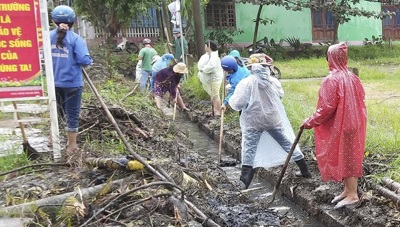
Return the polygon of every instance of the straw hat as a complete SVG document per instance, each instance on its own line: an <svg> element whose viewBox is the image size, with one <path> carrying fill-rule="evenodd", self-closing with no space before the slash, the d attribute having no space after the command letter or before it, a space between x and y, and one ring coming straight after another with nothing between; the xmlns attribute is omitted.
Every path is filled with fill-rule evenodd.
<svg viewBox="0 0 400 227"><path fill-rule="evenodd" d="M184 74L188 73L188 70L185 64L180 62L181 63L177 63L173 68L173 71L176 73Z"/></svg>

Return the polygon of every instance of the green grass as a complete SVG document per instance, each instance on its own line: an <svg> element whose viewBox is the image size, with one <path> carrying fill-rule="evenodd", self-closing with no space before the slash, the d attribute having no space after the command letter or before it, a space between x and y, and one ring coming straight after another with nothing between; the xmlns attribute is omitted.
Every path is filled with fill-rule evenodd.
<svg viewBox="0 0 400 227"><path fill-rule="evenodd" d="M400 83L400 68L393 62L400 62L400 57L394 58L383 58L374 60L358 61L349 61L349 67L358 67L360 71L360 78L366 91L366 102L368 114L366 149L366 154L388 156L400 153L400 91L398 87ZM311 80L281 81L285 92L283 100L288 116L295 130L305 118L309 116L315 111L321 79L309 79ZM319 77L323 66L326 76L328 72L327 63L317 59L309 59L284 62L279 63L282 69L287 69L294 78L298 78ZM393 177L395 179L400 180L400 174L398 173L400 168L400 157L391 162L391 167L386 174ZM314 138L313 131L307 130L302 137L301 142L308 145L313 145ZM286 74L284 70L282 78L287 78Z"/></svg>
<svg viewBox="0 0 400 227"><path fill-rule="evenodd" d="M16 144L7 153L5 156L0 157L0 173L8 171L12 169L27 165L31 164L26 155L22 154L17 154L17 149L22 149L22 145L21 147ZM4 144L8 142L9 138L9 136L4 135L0 135L0 144Z"/></svg>
<svg viewBox="0 0 400 227"><path fill-rule="evenodd" d="M328 69L325 58L316 58L312 59L300 59L292 60L281 62L273 62L281 71L282 75L282 79L306 78L310 78L321 77L326 76L328 72Z"/></svg>

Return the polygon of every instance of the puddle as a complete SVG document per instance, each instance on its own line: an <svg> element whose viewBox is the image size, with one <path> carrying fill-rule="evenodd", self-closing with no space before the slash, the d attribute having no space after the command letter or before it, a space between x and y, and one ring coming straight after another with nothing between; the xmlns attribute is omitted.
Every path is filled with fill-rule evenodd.
<svg viewBox="0 0 400 227"><path fill-rule="evenodd" d="M22 147L23 140L20 128L12 127L12 125L8 125L7 127L0 127L0 157L9 154L21 154L23 150L23 145ZM50 148L47 145L47 137L43 137L41 130L33 128L24 128L27 139L30 145L34 148L39 152L49 152Z"/></svg>

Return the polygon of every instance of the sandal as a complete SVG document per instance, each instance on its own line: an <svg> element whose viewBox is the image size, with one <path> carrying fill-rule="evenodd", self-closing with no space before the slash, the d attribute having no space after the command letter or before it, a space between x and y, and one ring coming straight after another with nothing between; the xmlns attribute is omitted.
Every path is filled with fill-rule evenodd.
<svg viewBox="0 0 400 227"><path fill-rule="evenodd" d="M350 200L352 201L344 200L340 201L334 208L335 209L337 209L350 206L355 205L359 202L359 199L355 200Z"/></svg>

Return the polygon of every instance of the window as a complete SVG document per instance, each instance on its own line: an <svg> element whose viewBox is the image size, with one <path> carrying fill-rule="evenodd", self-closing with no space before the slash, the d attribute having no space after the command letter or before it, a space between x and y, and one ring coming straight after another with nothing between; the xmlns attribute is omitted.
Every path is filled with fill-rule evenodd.
<svg viewBox="0 0 400 227"><path fill-rule="evenodd" d="M210 0L205 10L205 19L206 27L211 28L236 28L235 9L235 0Z"/></svg>
<svg viewBox="0 0 400 227"><path fill-rule="evenodd" d="M400 4L400 0L382 0L381 3L383 5L390 5L388 6L398 5Z"/></svg>
<svg viewBox="0 0 400 227"><path fill-rule="evenodd" d="M399 8L395 6L384 5L383 7L382 5L382 11L387 12L393 12L396 14L389 16L385 16L382 21L383 21L383 27L386 28L396 27L400 27L400 8Z"/></svg>
<svg viewBox="0 0 400 227"><path fill-rule="evenodd" d="M326 24L327 28L333 28L334 24L334 19L332 14L331 11L327 10L326 13Z"/></svg>
<svg viewBox="0 0 400 227"><path fill-rule="evenodd" d="M312 11L313 15L313 26L317 28L333 28L334 23L334 19L332 14L331 11L327 10L314 10Z"/></svg>
<svg viewBox="0 0 400 227"><path fill-rule="evenodd" d="M131 21L131 23L130 27L134 28L138 27L139 28L158 28L157 12L156 9L152 8L149 8L147 12L147 14L138 16Z"/></svg>

